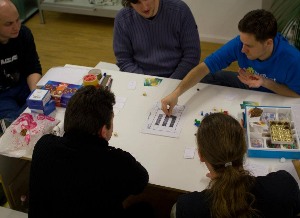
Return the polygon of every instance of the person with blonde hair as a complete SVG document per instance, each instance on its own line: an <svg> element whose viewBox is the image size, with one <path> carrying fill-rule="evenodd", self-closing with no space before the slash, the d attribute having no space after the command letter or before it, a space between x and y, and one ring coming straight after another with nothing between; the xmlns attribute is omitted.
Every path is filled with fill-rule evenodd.
<svg viewBox="0 0 300 218"><path fill-rule="evenodd" d="M300 211L300 193L298 185L294 178L288 172L281 170L277 172L272 172L265 176L254 177L250 172L243 168L244 157L247 150L244 132L244 130L238 121L231 116L220 113L215 113L204 118L197 132L197 142L200 161L205 163L209 171L207 175L211 180L207 189L203 191L190 193L180 196L176 204L176 218L211 217L223 218L230 217L295 217Z"/></svg>

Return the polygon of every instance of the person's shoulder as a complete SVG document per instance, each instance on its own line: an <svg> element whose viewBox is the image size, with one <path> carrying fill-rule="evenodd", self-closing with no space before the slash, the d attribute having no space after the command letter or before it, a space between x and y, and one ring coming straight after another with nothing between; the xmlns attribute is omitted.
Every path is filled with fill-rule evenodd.
<svg viewBox="0 0 300 218"><path fill-rule="evenodd" d="M234 54L242 54L241 49L243 45L242 41L241 40L239 35L237 35L237 36L233 38L226 43L219 49L216 51L222 51L230 49L230 50L234 49L232 50L236 53Z"/></svg>
<svg viewBox="0 0 300 218"><path fill-rule="evenodd" d="M298 186L298 185L294 177L288 172L284 170L278 170L280 171L272 172L270 173L265 176L260 176L256 178L257 182L261 184L269 184L269 183L274 185L274 187L277 183L279 187L285 184L288 185L288 184Z"/></svg>
<svg viewBox="0 0 300 218"><path fill-rule="evenodd" d="M49 150L53 150L58 144L58 140L59 142L62 138L63 137L56 136L52 134L45 134L47 135L43 135L36 143L34 147L33 154L38 153L48 153Z"/></svg>
<svg viewBox="0 0 300 218"><path fill-rule="evenodd" d="M193 192L189 193L179 196L176 205L176 213L180 218L184 213L184 217L209 217L210 212L209 207L209 200L206 189L205 191L199 192Z"/></svg>
<svg viewBox="0 0 300 218"><path fill-rule="evenodd" d="M22 24L20 28L20 33L23 34L27 34L25 35L32 34L31 30L26 26Z"/></svg>
<svg viewBox="0 0 300 218"><path fill-rule="evenodd" d="M201 204L207 201L207 197L205 189L204 191L200 192L198 192L196 191L185 194L179 196L177 201L179 205L180 204L189 204L187 205L196 204Z"/></svg>
<svg viewBox="0 0 300 218"><path fill-rule="evenodd" d="M109 146L109 153L117 158L122 159L122 158L125 159L132 159L136 160L135 159L130 153L119 148L114 148L116 147Z"/></svg>
<svg viewBox="0 0 300 218"><path fill-rule="evenodd" d="M266 177L270 178L271 179L287 179L294 180L293 176L288 172L284 170L278 170L280 171L272 172L266 175Z"/></svg>
<svg viewBox="0 0 300 218"><path fill-rule="evenodd" d="M300 58L300 51L295 47L288 42L288 41L282 34L278 33L277 34L274 40L275 46L275 50L276 48L279 52L283 52L285 56L292 56L288 58Z"/></svg>
<svg viewBox="0 0 300 218"><path fill-rule="evenodd" d="M61 138L61 137L51 134L46 134L42 136L37 142L37 143L48 142L53 142Z"/></svg>
<svg viewBox="0 0 300 218"><path fill-rule="evenodd" d="M163 2L164 7L165 7L170 10L174 10L184 12L182 11L186 11L188 10L189 12L189 8L188 6L184 1L180 0L162 0Z"/></svg>
<svg viewBox="0 0 300 218"><path fill-rule="evenodd" d="M20 29L18 38L22 40L29 41L33 38L33 35L31 30L26 26L22 24Z"/></svg>
<svg viewBox="0 0 300 218"><path fill-rule="evenodd" d="M129 19L133 17L134 15L134 9L130 7L123 7L121 10L120 9L116 15L115 20L117 22L121 22Z"/></svg>
<svg viewBox="0 0 300 218"><path fill-rule="evenodd" d="M237 35L237 36L228 41L227 43L232 42L239 44L242 44L242 42L240 38L240 35Z"/></svg>

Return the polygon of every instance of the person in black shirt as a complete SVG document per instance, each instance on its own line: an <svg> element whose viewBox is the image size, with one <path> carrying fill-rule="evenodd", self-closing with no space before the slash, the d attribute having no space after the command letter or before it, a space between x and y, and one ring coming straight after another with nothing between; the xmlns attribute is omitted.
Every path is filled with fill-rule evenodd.
<svg viewBox="0 0 300 218"><path fill-rule="evenodd" d="M10 122L16 119L23 111L26 107L26 100L32 90L36 89L36 83L41 79L42 71L33 36L30 30L26 26L22 25L19 18L19 14L14 4L9 0L0 0L0 120L5 119Z"/></svg>
<svg viewBox="0 0 300 218"><path fill-rule="evenodd" d="M131 209L127 210L122 207L122 202L130 195L135 195L141 193L148 183L149 176L145 168L128 152L109 146L108 142L112 136L113 128L113 117L114 119L113 107L115 100L114 94L109 91L102 88L97 89L93 86L87 86L78 90L70 100L67 106L65 114L64 125L65 134L61 137L48 134L43 136L36 144L33 151L30 175L29 202L29 218L33 218L98 217L113 218L132 217L148 217L145 210L143 215L131 215L137 213Z"/></svg>

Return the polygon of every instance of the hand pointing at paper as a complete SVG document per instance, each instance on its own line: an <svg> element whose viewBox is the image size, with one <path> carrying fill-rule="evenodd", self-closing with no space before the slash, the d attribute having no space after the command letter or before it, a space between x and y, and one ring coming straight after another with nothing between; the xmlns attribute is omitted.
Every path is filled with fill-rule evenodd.
<svg viewBox="0 0 300 218"><path fill-rule="evenodd" d="M173 109L176 105L178 101L178 96L175 95L173 91L172 93L167 96L161 100L161 108L163 111L167 116L171 116L172 114Z"/></svg>

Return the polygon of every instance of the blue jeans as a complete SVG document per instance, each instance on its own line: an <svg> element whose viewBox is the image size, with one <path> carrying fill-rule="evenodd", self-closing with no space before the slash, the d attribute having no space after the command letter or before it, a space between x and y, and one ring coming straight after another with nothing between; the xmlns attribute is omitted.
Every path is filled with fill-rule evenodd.
<svg viewBox="0 0 300 218"><path fill-rule="evenodd" d="M0 92L0 119L4 119L11 122L15 120L26 108L27 107L26 100L30 93L30 90L28 86L26 81L23 82L15 87L10 88L7 90Z"/></svg>

